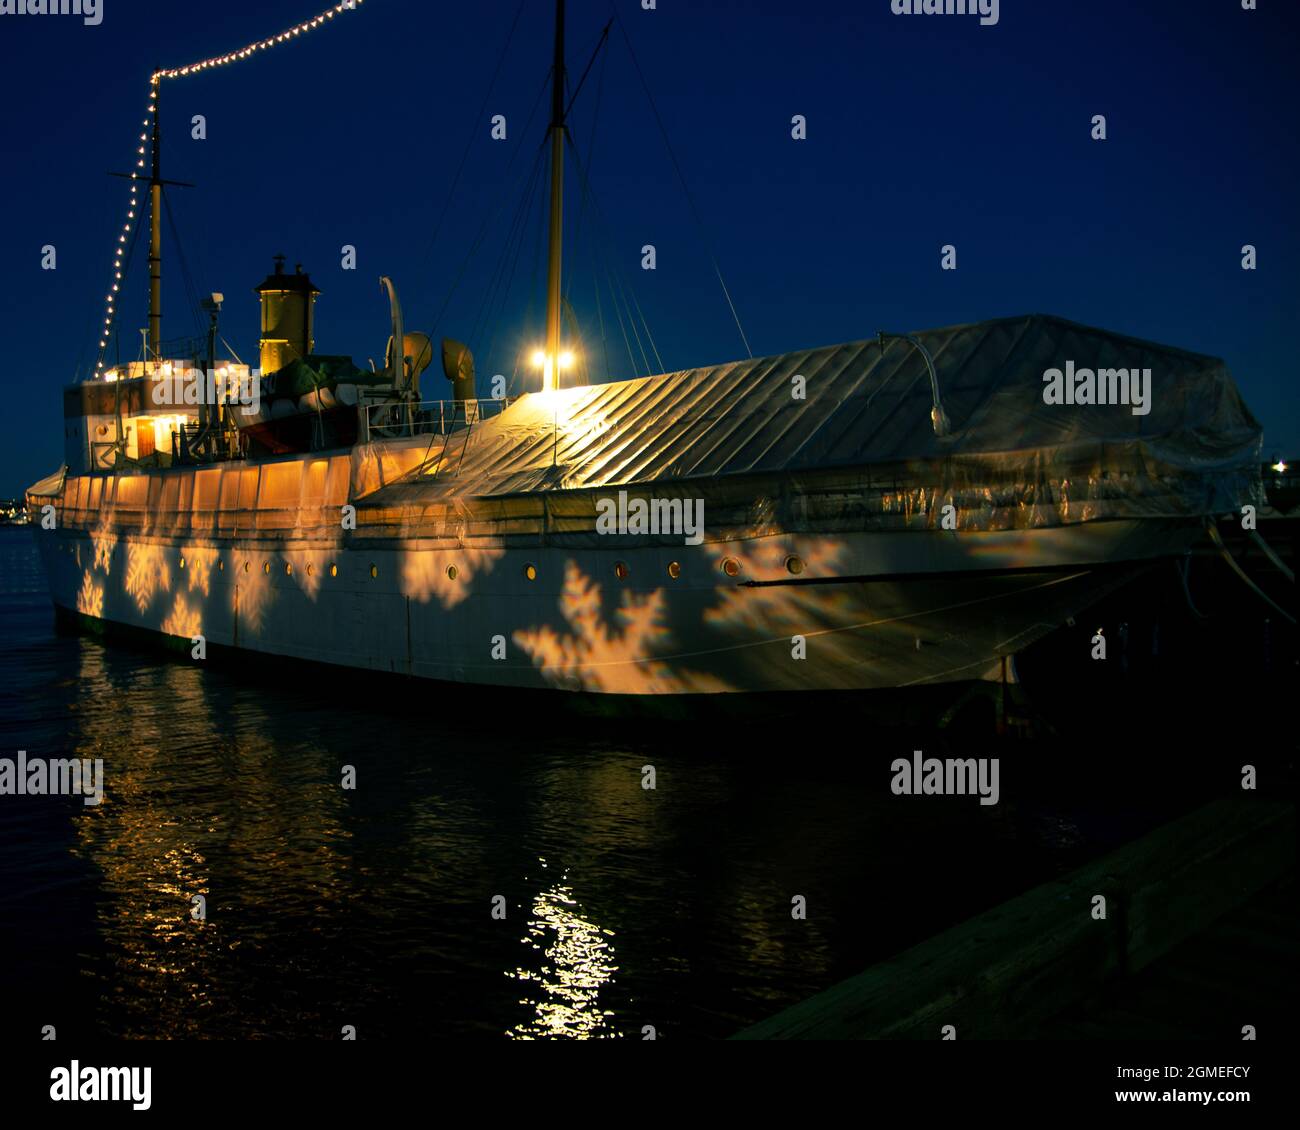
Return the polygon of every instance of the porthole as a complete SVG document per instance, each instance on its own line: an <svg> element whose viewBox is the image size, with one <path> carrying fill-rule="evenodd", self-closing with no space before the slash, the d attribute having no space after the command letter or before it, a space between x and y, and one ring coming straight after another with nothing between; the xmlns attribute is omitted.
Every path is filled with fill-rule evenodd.
<svg viewBox="0 0 1300 1130"><path fill-rule="evenodd" d="M669 577L675 580L680 578L681 572L681 566L679 562L673 561L668 565L667 570Z"/></svg>
<svg viewBox="0 0 1300 1130"><path fill-rule="evenodd" d="M314 573L314 565L308 564L306 567L306 574L311 577Z"/></svg>
<svg viewBox="0 0 1300 1130"><path fill-rule="evenodd" d="M454 565L449 565L446 570L446 574L449 580L455 581L458 576L458 568Z"/></svg>
<svg viewBox="0 0 1300 1130"><path fill-rule="evenodd" d="M630 570L627 564L622 561L617 561L614 568L616 577L621 580L626 579L629 575Z"/></svg>
<svg viewBox="0 0 1300 1130"><path fill-rule="evenodd" d="M224 560L219 559L217 564L219 572L224 572Z"/></svg>
<svg viewBox="0 0 1300 1130"><path fill-rule="evenodd" d="M376 564L371 564L369 572L371 578L374 579L378 577L378 568Z"/></svg>
<svg viewBox="0 0 1300 1130"><path fill-rule="evenodd" d="M179 568L183 571L186 567L186 561L183 555L179 559Z"/></svg>
<svg viewBox="0 0 1300 1130"><path fill-rule="evenodd" d="M789 555L785 562L785 566L788 572L793 575L800 575L804 570L804 563L802 559L795 555Z"/></svg>
<svg viewBox="0 0 1300 1130"><path fill-rule="evenodd" d="M331 563L329 566L329 575L332 577L337 577L338 569L336 564Z"/></svg>
<svg viewBox="0 0 1300 1130"><path fill-rule="evenodd" d="M525 577L529 581L534 581L537 576L537 571L536 566L530 563L525 565L523 572Z"/></svg>
<svg viewBox="0 0 1300 1130"><path fill-rule="evenodd" d="M244 572L246 573L250 571L250 562L245 561L243 568Z"/></svg>
<svg viewBox="0 0 1300 1130"><path fill-rule="evenodd" d="M287 562L285 564L285 575L292 575L292 571L293 572L291 563Z"/></svg>
<svg viewBox="0 0 1300 1130"><path fill-rule="evenodd" d="M269 575L271 567L269 561L264 562L263 569L264 574Z"/></svg>
<svg viewBox="0 0 1300 1130"><path fill-rule="evenodd" d="M724 574L729 577L733 578L739 575L740 571L740 563L734 558L728 557L723 560L721 567Z"/></svg>

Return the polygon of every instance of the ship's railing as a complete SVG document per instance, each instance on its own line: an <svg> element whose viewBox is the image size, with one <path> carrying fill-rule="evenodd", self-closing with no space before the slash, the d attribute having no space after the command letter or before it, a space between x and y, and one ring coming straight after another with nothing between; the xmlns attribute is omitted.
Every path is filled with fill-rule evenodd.
<svg viewBox="0 0 1300 1130"><path fill-rule="evenodd" d="M360 409L361 429L360 441L366 443L379 439L390 439L422 435L445 435L473 425L499 414L518 398L479 400L426 401L417 403L388 402L362 405Z"/></svg>

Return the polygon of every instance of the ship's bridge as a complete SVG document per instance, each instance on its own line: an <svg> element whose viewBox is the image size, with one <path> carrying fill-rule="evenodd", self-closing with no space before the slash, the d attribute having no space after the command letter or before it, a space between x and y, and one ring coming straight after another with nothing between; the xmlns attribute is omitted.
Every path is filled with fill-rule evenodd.
<svg viewBox="0 0 1300 1130"><path fill-rule="evenodd" d="M257 395L257 377L249 365L231 360L220 360L209 373L192 359L197 351L182 347L169 349L162 360L130 361L107 369L101 379L76 383L64 388L65 461L73 474L110 470L123 464L147 467L169 466L186 458L187 438L199 432L208 420L219 421L228 404ZM240 454L237 440L215 448L217 458L237 458Z"/></svg>

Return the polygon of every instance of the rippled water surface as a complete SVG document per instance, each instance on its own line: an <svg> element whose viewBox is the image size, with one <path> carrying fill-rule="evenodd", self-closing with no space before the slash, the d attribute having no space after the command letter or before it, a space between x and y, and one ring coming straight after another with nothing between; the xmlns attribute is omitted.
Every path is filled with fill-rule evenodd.
<svg viewBox="0 0 1300 1130"><path fill-rule="evenodd" d="M106 799L96 808L73 798L0 796L0 985L20 1023L55 1024L61 1036L336 1039L347 1024L361 1037L635 1037L652 1025L661 1038L724 1037L951 923L1135 834L1158 817L1153 810L1007 784L1001 805L891 797L888 762L912 746L814 718L786 727L646 726L530 718L509 698L468 701L452 689L358 686L344 669L300 679L293 668L209 668L56 630L29 531L0 528L0 756L103 758ZM193 896L206 899L206 921L191 920ZM791 918L794 896L807 898L807 920ZM355 767L356 789L340 787L345 766ZM642 788L644 766L654 765L657 788Z"/></svg>

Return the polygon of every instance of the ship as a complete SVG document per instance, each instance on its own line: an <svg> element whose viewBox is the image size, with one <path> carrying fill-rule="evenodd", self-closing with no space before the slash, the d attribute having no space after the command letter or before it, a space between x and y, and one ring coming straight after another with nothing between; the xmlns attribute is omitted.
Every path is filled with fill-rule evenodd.
<svg viewBox="0 0 1300 1130"><path fill-rule="evenodd" d="M864 332L860 340L622 380L561 381L575 349L562 321L565 4L557 0L551 123L546 339L537 356L542 387L516 396L479 397L471 344L407 332L395 283L382 279L390 310L382 368L316 350L318 286L279 256L256 291L262 315L257 371L218 351L221 295L212 295L208 341L169 353L161 339L160 112L154 112L149 330L142 356L64 388L65 465L27 491L27 507L57 613L86 630L145 634L198 659L217 653L308 663L451 686L541 692L616 710L642 703L762 702L1014 679L1014 656L1137 575L1184 556L1213 520L1261 504L1260 431L1223 360L1038 313L906 333ZM158 393L194 371L225 383L194 406ZM1050 373L1075 377L1064 398L1047 395ZM1135 401L1140 373L1150 379L1148 400Z"/></svg>

